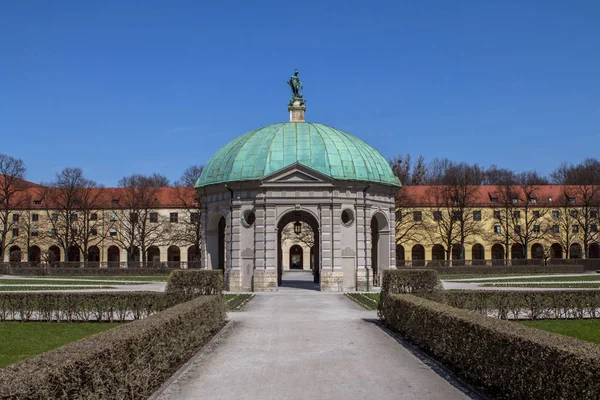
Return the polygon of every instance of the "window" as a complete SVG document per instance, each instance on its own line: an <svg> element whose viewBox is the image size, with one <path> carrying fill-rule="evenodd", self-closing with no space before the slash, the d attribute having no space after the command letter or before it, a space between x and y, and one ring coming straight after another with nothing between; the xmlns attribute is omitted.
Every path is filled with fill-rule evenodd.
<svg viewBox="0 0 600 400"><path fill-rule="evenodd" d="M598 213L596 212L598 211L592 210L594 211L590 211L590 218L597 218Z"/></svg>
<svg viewBox="0 0 600 400"><path fill-rule="evenodd" d="M158 221L158 213L154 212L151 212L149 215L149 221L152 223L157 223Z"/></svg>
<svg viewBox="0 0 600 400"><path fill-rule="evenodd" d="M499 234L501 233L501 226L499 225L495 225L494 228L494 233Z"/></svg>
<svg viewBox="0 0 600 400"><path fill-rule="evenodd" d="M462 219L462 212L460 211L453 211L453 219L454 221L458 221Z"/></svg>
<svg viewBox="0 0 600 400"><path fill-rule="evenodd" d="M440 211L434 211L433 213L433 217L434 221L441 221L442 219L442 212Z"/></svg>
<svg viewBox="0 0 600 400"><path fill-rule="evenodd" d="M110 221L114 221L113 222L117 220L117 217L115 213L110 213L109 217Z"/></svg>
<svg viewBox="0 0 600 400"><path fill-rule="evenodd" d="M115 237L117 234L117 232L115 228L110 228L109 230L109 234L111 237Z"/></svg>
<svg viewBox="0 0 600 400"><path fill-rule="evenodd" d="M518 202L518 198L513 198L515 197L511 198L511 200L512 204L516 204Z"/></svg>
<svg viewBox="0 0 600 400"><path fill-rule="evenodd" d="M53 221L57 221L58 217L58 214L57 213L53 213L52 215L51 213L51 220Z"/></svg>
<svg viewBox="0 0 600 400"><path fill-rule="evenodd" d="M515 225L514 229L515 233L519 234L520 232L521 234L521 225Z"/></svg>
<svg viewBox="0 0 600 400"><path fill-rule="evenodd" d="M32 228L30 235L30 236L35 237L37 237L39 234L39 229L37 228Z"/></svg>
<svg viewBox="0 0 600 400"><path fill-rule="evenodd" d="M552 202L552 197L548 197L548 202Z"/></svg>
<svg viewBox="0 0 600 400"><path fill-rule="evenodd" d="M413 221L422 221L422 212L420 211L414 211L413 214Z"/></svg>
<svg viewBox="0 0 600 400"><path fill-rule="evenodd" d="M90 233L92 236L96 236L97 234L97 229L95 228L91 228Z"/></svg>
<svg viewBox="0 0 600 400"><path fill-rule="evenodd" d="M553 229L552 227L554 233L559 233L560 231L560 226L558 225L553 225Z"/></svg>
<svg viewBox="0 0 600 400"><path fill-rule="evenodd" d="M521 214L520 211L514 211L513 214L513 218L515 219L519 219L521 218Z"/></svg>
<svg viewBox="0 0 600 400"><path fill-rule="evenodd" d="M491 197L491 202L494 203L498 203L498 197Z"/></svg>
<svg viewBox="0 0 600 400"><path fill-rule="evenodd" d="M111 203L113 207L117 207L119 204L119 200L117 199L113 199Z"/></svg>
<svg viewBox="0 0 600 400"><path fill-rule="evenodd" d="M575 200L577 200L573 197L568 197L568 200L569 204L575 204Z"/></svg>
<svg viewBox="0 0 600 400"><path fill-rule="evenodd" d="M52 228L50 230L50 234L52 237L56 237L57 236L56 231L56 229Z"/></svg>
<svg viewBox="0 0 600 400"><path fill-rule="evenodd" d="M533 213L533 217L534 219L538 219L540 216L540 211L538 210L534 210Z"/></svg>
<svg viewBox="0 0 600 400"><path fill-rule="evenodd" d="M130 215L130 222L133 223L137 223L138 219L138 213L134 212L131 212Z"/></svg>
<svg viewBox="0 0 600 400"><path fill-rule="evenodd" d="M578 233L579 231L579 226L575 224L573 225L572 226L572 233Z"/></svg>
<svg viewBox="0 0 600 400"><path fill-rule="evenodd" d="M90 216L90 220L95 221L99 218L98 217L97 213L92 213Z"/></svg>
<svg viewBox="0 0 600 400"><path fill-rule="evenodd" d="M590 227L591 232L598 232L598 228L597 224L591 224Z"/></svg>
<svg viewBox="0 0 600 400"><path fill-rule="evenodd" d="M199 198L197 197L195 197L193 201L195 204L199 204L200 202Z"/></svg>
<svg viewBox="0 0 600 400"><path fill-rule="evenodd" d="M200 213L198 212L193 212L195 213L191 213L190 218L191 216L191 222L195 224L200 223L201 219L200 217Z"/></svg>
<svg viewBox="0 0 600 400"><path fill-rule="evenodd" d="M476 221L481 221L482 215L480 210L477 210L473 212L473 220Z"/></svg>
<svg viewBox="0 0 600 400"><path fill-rule="evenodd" d="M34 200L33 202L34 206L40 206L41 204L41 200Z"/></svg>
<svg viewBox="0 0 600 400"><path fill-rule="evenodd" d="M494 219L501 219L501 214L499 210L494 210L493 215Z"/></svg>
<svg viewBox="0 0 600 400"><path fill-rule="evenodd" d="M459 202L459 198L457 197L452 197L451 200L454 205L457 205Z"/></svg>
<svg viewBox="0 0 600 400"><path fill-rule="evenodd" d="M75 213L71 213L70 217L71 221L76 221L78 217L79 216Z"/></svg>
<svg viewBox="0 0 600 400"><path fill-rule="evenodd" d="M71 228L71 236L76 236L78 231L77 232L77 228Z"/></svg>
<svg viewBox="0 0 600 400"><path fill-rule="evenodd" d="M12 236L14 237L19 236L19 229L17 228L13 228L12 231Z"/></svg>
<svg viewBox="0 0 600 400"><path fill-rule="evenodd" d="M570 215L572 218L576 218L578 217L578 213L577 210L570 210Z"/></svg>
<svg viewBox="0 0 600 400"><path fill-rule="evenodd" d="M533 228L533 232L535 233L539 233L541 232L541 228L540 225L534 225Z"/></svg>
<svg viewBox="0 0 600 400"><path fill-rule="evenodd" d="M13 214L12 217L13 222L18 222L20 217L20 215L18 214Z"/></svg>
<svg viewBox="0 0 600 400"><path fill-rule="evenodd" d="M560 212L557 210L553 210L552 213L552 218L554 219L558 219L560 215Z"/></svg>
<svg viewBox="0 0 600 400"><path fill-rule="evenodd" d="M530 202L533 204L536 204L537 203L537 199L535 198L530 198Z"/></svg>
<svg viewBox="0 0 600 400"><path fill-rule="evenodd" d="M177 223L178 221L178 213L170 213L170 222L173 223Z"/></svg>
<svg viewBox="0 0 600 400"><path fill-rule="evenodd" d="M37 222L39 219L39 214L35 213L33 213L32 216L32 220L33 222Z"/></svg>

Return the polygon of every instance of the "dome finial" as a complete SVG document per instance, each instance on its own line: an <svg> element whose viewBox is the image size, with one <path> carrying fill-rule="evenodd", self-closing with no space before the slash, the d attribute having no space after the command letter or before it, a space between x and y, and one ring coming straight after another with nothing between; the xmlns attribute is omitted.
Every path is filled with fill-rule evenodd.
<svg viewBox="0 0 600 400"><path fill-rule="evenodd" d="M293 76L286 82L290 87L292 91L292 97L288 105L288 110L290 113L290 122L305 122L304 113L306 109L306 103L300 91L304 89L301 81L298 75L298 70L296 69Z"/></svg>

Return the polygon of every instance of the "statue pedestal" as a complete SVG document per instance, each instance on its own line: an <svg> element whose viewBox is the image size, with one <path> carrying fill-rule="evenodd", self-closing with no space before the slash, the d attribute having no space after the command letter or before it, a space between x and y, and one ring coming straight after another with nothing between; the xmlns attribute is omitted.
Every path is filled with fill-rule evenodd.
<svg viewBox="0 0 600 400"><path fill-rule="evenodd" d="M304 100L300 97L294 97L288 107L288 111L290 112L290 122L305 122L304 114L306 110L306 106Z"/></svg>

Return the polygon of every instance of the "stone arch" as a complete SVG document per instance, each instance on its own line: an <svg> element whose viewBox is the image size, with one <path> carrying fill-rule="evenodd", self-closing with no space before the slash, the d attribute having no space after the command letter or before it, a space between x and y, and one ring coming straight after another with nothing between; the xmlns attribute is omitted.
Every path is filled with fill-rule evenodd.
<svg viewBox="0 0 600 400"><path fill-rule="evenodd" d="M108 265L111 266L119 267L120 259L120 250L117 246L113 245L111 245L107 250L107 257Z"/></svg>
<svg viewBox="0 0 600 400"><path fill-rule="evenodd" d="M220 269L225 271L226 261L226 236L227 222L224 215L219 212L215 212L209 217L206 235L206 250L208 258L208 268L213 269Z"/></svg>
<svg viewBox="0 0 600 400"><path fill-rule="evenodd" d="M400 244L396 244L396 266L405 266L405 251L404 246Z"/></svg>
<svg viewBox="0 0 600 400"><path fill-rule="evenodd" d="M21 262L21 248L18 246L14 245L9 248L9 262L14 263Z"/></svg>
<svg viewBox="0 0 600 400"><path fill-rule="evenodd" d="M483 245L479 243L477 243L472 246L471 253L471 258L473 262L478 261L485 260L485 249Z"/></svg>
<svg viewBox="0 0 600 400"><path fill-rule="evenodd" d="M91 262L99 262L100 260L100 251L98 247L94 245L95 246L91 246L88 250L88 261Z"/></svg>
<svg viewBox="0 0 600 400"><path fill-rule="evenodd" d="M569 258L572 259L578 259L582 258L583 253L582 248L582 246L578 243L574 243L570 245L569 252Z"/></svg>
<svg viewBox="0 0 600 400"><path fill-rule="evenodd" d="M412 266L424 266L425 264L425 249L423 245L419 244L415 244L412 248L411 250Z"/></svg>
<svg viewBox="0 0 600 400"><path fill-rule="evenodd" d="M320 283L321 268L320 251L319 222L310 211L304 209L300 210L291 209L291 210L281 215L277 223L277 279L278 285L282 285L283 265L282 236L283 229L290 223L302 222L308 225L312 230L314 236L313 257L312 266L313 264L313 283Z"/></svg>
<svg viewBox="0 0 600 400"><path fill-rule="evenodd" d="M492 260L492 264L497 264L502 263L505 258L505 253L504 246L501 244L496 243L492 246L491 251Z"/></svg>
<svg viewBox="0 0 600 400"><path fill-rule="evenodd" d="M511 246L511 259L513 260L524 259L525 257L524 249L522 245L518 243L516 243Z"/></svg>
<svg viewBox="0 0 600 400"><path fill-rule="evenodd" d="M48 261L51 263L60 262L61 260L61 251L59 247L55 245L52 245L48 250Z"/></svg>
<svg viewBox="0 0 600 400"><path fill-rule="evenodd" d="M390 267L390 266L383 261L386 260L389 262L390 244L390 231L388 221L385 215L381 212L375 212L371 219L371 264L373 275L375 282L378 282L378 278L381 271Z"/></svg>
<svg viewBox="0 0 600 400"><path fill-rule="evenodd" d="M432 261L444 261L445 259L445 250L443 245L439 244L435 244L432 248Z"/></svg>
<svg viewBox="0 0 600 400"><path fill-rule="evenodd" d="M80 248L74 245L72 245L68 248L67 259L68 257L68 262L80 262L81 260Z"/></svg>
<svg viewBox="0 0 600 400"><path fill-rule="evenodd" d="M589 257L590 258L596 258L594 259L600 258L600 244L598 243L592 243L589 247L588 251Z"/></svg>
<svg viewBox="0 0 600 400"><path fill-rule="evenodd" d="M39 246L35 245L34 245L29 248L28 257L28 261L32 263L37 263L41 262L41 250Z"/></svg>
<svg viewBox="0 0 600 400"><path fill-rule="evenodd" d="M148 247L147 252L147 262L150 263L159 263L160 261L160 250L158 246L153 245Z"/></svg>
<svg viewBox="0 0 600 400"><path fill-rule="evenodd" d="M299 244L295 244L290 247L289 254L289 268L292 269L300 269L300 270L304 269L303 261L303 249Z"/></svg>
<svg viewBox="0 0 600 400"><path fill-rule="evenodd" d="M169 266L171 267L179 267L179 264L181 261L180 247L173 245L167 249L167 260L168 262L174 264Z"/></svg>
<svg viewBox="0 0 600 400"><path fill-rule="evenodd" d="M141 262L140 261L140 249L136 246L132 246L128 248L127 255L128 259L128 263L133 263L133 264Z"/></svg>
<svg viewBox="0 0 600 400"><path fill-rule="evenodd" d="M563 250L561 245L557 243L553 243L551 246L550 250L550 255L552 259L562 259L563 257Z"/></svg>
<svg viewBox="0 0 600 400"><path fill-rule="evenodd" d="M188 247L187 257L188 265L189 268L194 268L199 267L201 259L201 254L200 247L195 245L191 245L193 246ZM189 264L192 263L194 264Z"/></svg>
<svg viewBox="0 0 600 400"><path fill-rule="evenodd" d="M534 259L543 259L544 257L544 250L543 246L539 243L536 243L532 245L531 250L531 258Z"/></svg>

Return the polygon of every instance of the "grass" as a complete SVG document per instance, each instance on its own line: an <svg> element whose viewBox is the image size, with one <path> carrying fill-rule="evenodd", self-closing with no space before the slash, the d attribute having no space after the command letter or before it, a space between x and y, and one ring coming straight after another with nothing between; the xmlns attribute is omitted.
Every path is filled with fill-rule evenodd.
<svg viewBox="0 0 600 400"><path fill-rule="evenodd" d="M58 285L50 286L52 285L44 286L23 286L16 285L12 286L0 286L0 292L15 291L40 291L63 290L77 290L100 289L113 289L113 286L80 286L72 285L64 286Z"/></svg>
<svg viewBox="0 0 600 400"><path fill-rule="evenodd" d="M225 294L225 298L227 305L228 311L241 311L246 304L255 296L251 294Z"/></svg>
<svg viewBox="0 0 600 400"><path fill-rule="evenodd" d="M528 284L526 283L489 283L480 285L480 287L516 287L539 288L600 288L600 282L594 283L565 283L557 282L553 284L535 283Z"/></svg>
<svg viewBox="0 0 600 400"><path fill-rule="evenodd" d="M59 285L75 285L79 286L88 285L108 284L119 285L138 285L144 283L133 282L129 281L119 282L103 282L99 280L63 280L41 279L0 279L0 285L11 284L17 285L36 284Z"/></svg>
<svg viewBox="0 0 600 400"><path fill-rule="evenodd" d="M66 323L62 322L58 323L54 322L1 322L0 329L0 366L5 366L16 362L64 345L99 332L105 331L121 324L117 323Z"/></svg>
<svg viewBox="0 0 600 400"><path fill-rule="evenodd" d="M379 293L349 293L344 295L360 305L364 308L368 310L373 310L377 309L379 303L380 295Z"/></svg>
<svg viewBox="0 0 600 400"><path fill-rule="evenodd" d="M597 344L600 344L600 319L572 320L547 320L525 321L518 321L517 323L527 326L567 336L570 336L585 341Z"/></svg>
<svg viewBox="0 0 600 400"><path fill-rule="evenodd" d="M526 275L527 276L531 276L542 275L540 276L549 275L556 275L561 273L525 273L527 274L522 273L518 274L514 273L509 273L505 274L438 274L440 280L445 280L450 281L458 279L463 279L486 278L490 278L509 277L516 276L518 277Z"/></svg>
<svg viewBox="0 0 600 400"><path fill-rule="evenodd" d="M585 275L581 276L571 276L559 277L561 276L526 278L522 278L522 277L511 279L510 282L561 282L584 281L595 281L600 283L600 275ZM487 279L482 279L478 280L463 280L460 282L473 283L501 282L507 282L509 280Z"/></svg>

